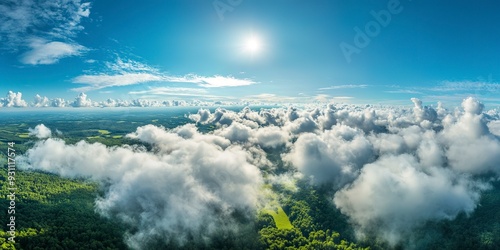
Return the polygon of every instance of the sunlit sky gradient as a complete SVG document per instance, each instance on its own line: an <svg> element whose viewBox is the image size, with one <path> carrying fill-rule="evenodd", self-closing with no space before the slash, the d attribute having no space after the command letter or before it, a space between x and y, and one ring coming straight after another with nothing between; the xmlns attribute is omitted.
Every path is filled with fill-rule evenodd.
<svg viewBox="0 0 500 250"><path fill-rule="evenodd" d="M214 1L178 0L113 1L109 0L88 1L72 0L68 5L58 1L11 0L0 2L0 96L10 91L22 92L24 100L31 102L35 95L72 100L82 91L94 100L141 98L163 100L250 100L298 102L327 101L358 103L408 104L411 97L417 97L430 104L438 101L459 103L463 98L472 95L488 105L500 105L500 28L499 1L493 1L383 1L227 0ZM369 40L356 47L357 29L364 31L368 24ZM245 51L248 40L256 36L260 42L260 49L251 53ZM342 49L342 43L355 47L356 52L346 56ZM374 14L389 13L390 21L385 14L375 18Z"/></svg>

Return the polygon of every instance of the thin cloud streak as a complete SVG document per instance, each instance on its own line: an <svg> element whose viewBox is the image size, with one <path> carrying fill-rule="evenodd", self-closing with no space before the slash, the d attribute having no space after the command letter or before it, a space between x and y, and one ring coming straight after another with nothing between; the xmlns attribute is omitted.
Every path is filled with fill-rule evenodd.
<svg viewBox="0 0 500 250"><path fill-rule="evenodd" d="M88 85L81 87L71 89L74 91L81 92L119 86L124 86L133 85L150 82L193 83L201 87L206 88L237 87L251 85L258 83L250 79L239 79L232 76L223 76L219 75L209 76L201 76L194 74L188 74L181 76L175 76L164 73L158 69L142 63L129 59L123 60L118 57L115 62L105 62L106 72L95 74L86 74L78 76L72 79L72 83Z"/></svg>
<svg viewBox="0 0 500 250"><path fill-rule="evenodd" d="M351 84L347 85L336 85L328 87L320 88L317 90L328 90L345 89L361 88L365 88L369 86L367 85L356 85Z"/></svg>

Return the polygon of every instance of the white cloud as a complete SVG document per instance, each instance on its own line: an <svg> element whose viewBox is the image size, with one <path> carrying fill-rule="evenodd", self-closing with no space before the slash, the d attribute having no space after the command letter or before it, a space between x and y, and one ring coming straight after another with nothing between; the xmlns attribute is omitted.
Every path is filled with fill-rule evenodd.
<svg viewBox="0 0 500 250"><path fill-rule="evenodd" d="M267 103L267 104L286 103L291 103L298 102L302 100L313 101L313 98L307 97L300 97L284 96L268 93L260 93L262 94L244 96L241 100L245 102L257 104L257 105Z"/></svg>
<svg viewBox="0 0 500 250"><path fill-rule="evenodd" d="M128 136L153 145L155 149L151 151L131 146L123 146L110 148L98 143L91 144L81 141L74 145L67 145L63 140L49 139L38 142L20 161L21 167L41 169L67 177L87 177L107 183L104 195L96 200L96 209L102 215L119 219L131 228L126 241L132 249L144 249L151 240L157 237L167 242L172 240L183 244L194 239L189 239L189 235L197 235L195 241L203 243L216 233L236 231L241 226L233 217L234 211L249 217L255 216L255 210L259 202L259 191L263 182L259 169L247 160L250 155L240 147L229 145L225 139L216 136L199 134L194 126L181 127L175 132L169 132L159 127L148 125L138 129Z"/></svg>
<svg viewBox="0 0 500 250"><path fill-rule="evenodd" d="M253 138L249 139L254 143L259 145L264 148L276 148L280 146L286 145L289 139L289 133L283 130L279 127L271 125L272 126L268 126L260 128L253 134Z"/></svg>
<svg viewBox="0 0 500 250"><path fill-rule="evenodd" d="M41 1L27 0L18 1L14 0L8 0L0 2L0 37L12 45L19 43L25 38L28 33L35 33L35 35L45 35L69 37L74 36L76 32L84 28L80 25L82 17L89 17L91 8L90 3L86 2L83 3L79 0L43 0Z"/></svg>
<svg viewBox="0 0 500 250"><path fill-rule="evenodd" d="M122 73L135 72L144 72L157 73L159 70L155 68L137 61L136 61L129 59L125 59L125 60L119 57L118 57L115 62L105 62L106 67L110 70L116 72Z"/></svg>
<svg viewBox="0 0 500 250"><path fill-rule="evenodd" d="M465 80L467 81L445 81L441 82L439 86L428 88L432 91L445 92L452 92L463 91L472 92L470 91L499 92L500 90L500 83L491 82L475 81L471 81Z"/></svg>
<svg viewBox="0 0 500 250"><path fill-rule="evenodd" d="M395 90L385 91L386 93L401 94L422 94L424 93L415 90L407 89L401 89L399 90Z"/></svg>
<svg viewBox="0 0 500 250"><path fill-rule="evenodd" d="M234 87L251 85L257 83L252 80L248 79L238 79L231 76L223 76L215 75L217 76L209 77L198 77L200 76L195 77L195 83L196 83L200 86L209 88L228 87Z"/></svg>
<svg viewBox="0 0 500 250"><path fill-rule="evenodd" d="M51 106L54 107L64 107L68 106L68 104L64 99L60 98L56 98L51 101Z"/></svg>
<svg viewBox="0 0 500 250"><path fill-rule="evenodd" d="M36 94L33 102L28 104L25 100L22 99L22 93L9 91L6 98L0 98L0 108L4 107L8 108L13 107L33 107L37 108L48 107L159 107L182 106L194 106L198 107L203 106L229 106L242 105L242 103L226 101L213 101L218 98L217 96L198 94L196 93L205 93L206 89L182 88L163 88L159 90L158 94L162 94L161 91L172 91L171 96L180 96L184 97L188 96L204 98L209 100L201 100L193 99L188 101L184 100L158 100L157 96L153 95L156 89L152 89L151 96L154 99L146 99L142 98L126 100L115 99L109 98L105 101L95 102L91 100L84 92L78 94L74 101L67 101L62 98L57 98L51 99ZM192 89L195 93L187 93ZM136 92L138 94L144 92Z"/></svg>
<svg viewBox="0 0 500 250"><path fill-rule="evenodd" d="M210 77L200 76L193 74L189 74L182 76L173 76L162 72L158 69L142 63L130 59L124 60L118 57L115 62L104 62L108 72L97 74L88 74L75 77L72 81L74 83L87 85L87 86L71 89L75 91L81 92L117 86L123 86L139 84L149 82L167 82L190 83L194 83L201 87L208 88L233 87L243 86L255 84L254 80L246 79L240 79L229 76L221 76L217 75ZM151 93L158 92L168 93L165 88L150 89ZM177 88L171 88L174 90Z"/></svg>
<svg viewBox="0 0 500 250"><path fill-rule="evenodd" d="M44 96L45 97L43 97L38 94L36 94L34 98L34 100L31 106L32 107L65 107L69 105L68 102L61 98L50 99Z"/></svg>
<svg viewBox="0 0 500 250"><path fill-rule="evenodd" d="M456 119L456 122L446 125L442 135L443 141L448 145L446 155L450 162L452 168L464 172L478 174L487 173L491 171L500 174L500 148L500 139L491 133L482 114L483 106L480 102L472 98L468 98L463 101L462 106L465 113Z"/></svg>
<svg viewBox="0 0 500 250"><path fill-rule="evenodd" d="M28 0L17 1L15 0L8 0L0 2L0 41L2 45L0 48L10 50L15 52L29 48L20 58L22 63L35 65L40 64L50 64L55 63L63 57L80 55L86 48L71 40L84 28L81 24L82 18L89 18L91 5L87 2L83 2L79 0L44 0L40 1Z"/></svg>
<svg viewBox="0 0 500 250"><path fill-rule="evenodd" d="M155 87L153 88L149 88L146 90L134 91L130 91L129 94L134 95L153 95L176 96L192 96L209 97L213 97L210 95L208 95L208 91L206 89L198 88L191 88L169 87Z"/></svg>
<svg viewBox="0 0 500 250"><path fill-rule="evenodd" d="M156 75L148 73L122 73L124 74L110 75L106 74L92 75L83 75L76 77L72 80L74 84L75 83L85 84L89 86L77 88L73 88L72 90L77 92L94 90L111 87L118 86L124 86L131 85L148 82L162 81L163 77L159 75Z"/></svg>
<svg viewBox="0 0 500 250"><path fill-rule="evenodd" d="M425 172L412 155L403 154L398 156L385 156L373 163L367 165L362 169L359 177L348 187L336 193L334 200L336 206L359 226L361 236L366 232L374 232L393 245L397 244L402 236L408 236L411 230L429 220L453 219L461 212L470 213L476 208L480 195L480 191L484 190L486 186L445 168L439 167L426 168Z"/></svg>
<svg viewBox="0 0 500 250"><path fill-rule="evenodd" d="M0 107L27 107L28 105L26 101L22 99L22 93L20 92L14 93L16 92L10 91L7 94L6 98L0 98Z"/></svg>
<svg viewBox="0 0 500 250"><path fill-rule="evenodd" d="M21 62L25 64L37 65L40 64L53 64L58 62L61 58L73 56L78 56L82 54L82 52L86 51L86 48L80 45L76 44L72 44L61 42L49 42L45 40L41 39L33 39L29 45L30 50L24 53L21 57Z"/></svg>
<svg viewBox="0 0 500 250"><path fill-rule="evenodd" d="M48 128L43 124L36 125L34 129L30 128L27 130L29 130L29 134L30 136L34 136L40 139L47 138L51 137L52 133L50 129Z"/></svg>
<svg viewBox="0 0 500 250"><path fill-rule="evenodd" d="M254 112L245 109L240 112L218 109L214 113L204 110L190 116L194 121L213 124L219 127L215 132L236 143L244 145L259 143L253 139L261 128L275 128L284 134L279 141L290 149L281 158L297 169L306 178L312 178L313 183L321 185L327 184L337 191L335 196L336 206L352 219L360 235L374 236L394 244L411 234L412 230L430 220L452 219L460 212L470 213L476 208L481 192L489 186L482 182L479 176L500 173L500 139L489 129L496 126L492 119L499 119L495 111L488 112L488 121L483 114L483 105L473 98L463 99L462 110L445 110L440 103L436 109L423 105L421 100L413 98L414 108L360 106L340 104L330 104L324 107L273 109Z"/></svg>
<svg viewBox="0 0 500 250"><path fill-rule="evenodd" d="M88 99L86 94L82 92L75 98L75 100L71 105L71 106L76 107L90 107L95 106L92 101L89 98Z"/></svg>
<svg viewBox="0 0 500 250"><path fill-rule="evenodd" d="M284 160L292 164L302 173L307 177L311 177L313 182L317 184L329 183L338 188L342 187L353 180L357 175L357 171L366 163L370 162L374 157L373 148L371 144L363 135L362 131L340 125L342 126L335 126L330 130L325 131L319 135L311 133L301 134L293 145L292 150L284 156Z"/></svg>
<svg viewBox="0 0 500 250"><path fill-rule="evenodd" d="M365 88L369 86L367 85L359 85L350 84L346 85L335 85L328 87L319 88L318 90L329 90L346 89L363 88Z"/></svg>
<svg viewBox="0 0 500 250"><path fill-rule="evenodd" d="M50 100L46 97L40 97L42 96L38 95L39 94L35 95L34 101L32 106L35 107L50 107L51 105Z"/></svg>
<svg viewBox="0 0 500 250"><path fill-rule="evenodd" d="M488 126L492 134L493 134L500 137L500 120L495 120L497 121L493 121L489 123L488 122Z"/></svg>

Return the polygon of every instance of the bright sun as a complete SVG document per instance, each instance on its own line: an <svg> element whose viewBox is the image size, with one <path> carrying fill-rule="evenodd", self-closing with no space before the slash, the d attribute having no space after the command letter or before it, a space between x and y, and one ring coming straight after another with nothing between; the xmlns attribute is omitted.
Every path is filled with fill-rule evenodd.
<svg viewBox="0 0 500 250"><path fill-rule="evenodd" d="M247 37L244 43L244 51L252 55L258 54L262 49L262 43L261 39L257 36L256 35L252 35L248 37Z"/></svg>

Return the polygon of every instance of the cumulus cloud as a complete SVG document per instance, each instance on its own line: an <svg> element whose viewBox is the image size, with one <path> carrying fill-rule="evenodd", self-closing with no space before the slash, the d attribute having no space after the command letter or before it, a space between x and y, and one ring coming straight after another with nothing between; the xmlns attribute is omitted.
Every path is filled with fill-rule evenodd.
<svg viewBox="0 0 500 250"><path fill-rule="evenodd" d="M16 92L10 91L7 94L6 98L0 98L0 107L27 107L28 105L26 101L22 99L22 93L20 92L14 93Z"/></svg>
<svg viewBox="0 0 500 250"><path fill-rule="evenodd" d="M269 125L271 126L262 127L255 131L250 141L259 145L264 148L276 148L284 145L288 142L290 137L289 133L274 125Z"/></svg>
<svg viewBox="0 0 500 250"><path fill-rule="evenodd" d="M296 166L298 170L306 176L311 177L314 183L318 184L331 183L337 188L339 188L350 182L357 176L357 172L362 166L373 158L373 148L371 144L363 135L361 131L346 126L340 125L333 128L320 134L307 133L299 136L290 153L284 156L284 160Z"/></svg>
<svg viewBox="0 0 500 250"><path fill-rule="evenodd" d="M51 100L51 106L54 107L66 107L68 105L66 101L64 99L60 98L56 98Z"/></svg>
<svg viewBox="0 0 500 250"><path fill-rule="evenodd" d="M410 234L412 230L430 220L453 219L460 212L470 213L476 208L481 192L489 186L479 177L485 174L498 174L500 163L500 139L490 129L496 126L496 113L490 111L487 117L482 113L483 105L472 97L463 101L462 108L448 111L439 104L436 109L425 105L418 99L411 99L415 106L410 109L394 107L382 107L330 104L324 107L276 109L269 109L256 112L247 108L237 112L218 108L214 113L204 109L189 116L194 121L205 124L213 124L218 127L214 133L238 144L264 146L255 139L258 132L267 129L280 133L278 141L289 149L282 156L282 160L297 169L305 178L309 178L313 184L330 186L336 193L334 197L335 205L348 216L357 228L360 236L370 234L394 244ZM269 179L280 179L274 176Z"/></svg>
<svg viewBox="0 0 500 250"><path fill-rule="evenodd" d="M498 120L494 121L493 121L489 123L488 122L489 131L490 129L491 133L499 137L500 137L500 121Z"/></svg>
<svg viewBox="0 0 500 250"><path fill-rule="evenodd" d="M71 105L74 107L90 107L94 106L92 102L87 96L86 94L82 92L76 97L74 102Z"/></svg>
<svg viewBox="0 0 500 250"><path fill-rule="evenodd" d="M135 249L144 248L151 239L159 238L167 242L185 243L189 240L204 242L217 232L237 230L238 224L232 214L238 211L250 217L254 215L259 198L258 191L263 181L258 167L248 161L250 154L238 146L231 145L226 139L217 136L200 134L193 125L178 128L174 131L167 131L160 127L149 125L140 128L127 136L154 146L153 151L146 151L143 147L125 146L110 148L98 143L90 144L83 141L68 146L64 141L50 138L38 142L20 161L25 163L23 168L36 168L68 177L87 177L107 183L105 194L96 201L97 211L106 216L120 219L132 228L127 239L129 246Z"/></svg>
<svg viewBox="0 0 500 250"><path fill-rule="evenodd" d="M36 94L34 98L33 107L50 107L51 105L50 100L46 97L41 97L40 95Z"/></svg>
<svg viewBox="0 0 500 250"><path fill-rule="evenodd" d="M29 103L22 99L22 93L18 92L8 91L6 98L0 98L0 107L23 107L33 107L37 108L48 107L66 107L70 106L77 107L89 107L96 106L96 104L90 101L90 99L83 93L79 94L76 98L74 102L70 102L60 98L49 99L48 97L43 96L43 97L38 94L35 95L33 102ZM114 106L119 106L118 104Z"/></svg>
<svg viewBox="0 0 500 250"><path fill-rule="evenodd" d="M483 104L472 98L466 98L462 104L462 109L449 112L441 108L437 111L430 107L423 106L419 99L411 99L415 106L412 110L393 108L372 110L371 106L362 111L359 107L330 105L325 109L289 113L289 120L296 121L303 117L310 117L320 124L320 129L311 133L299 134L289 153L283 158L316 184L331 183L332 188L337 191L334 197L335 205L352 220L360 235L372 234L395 245L403 237L407 237L411 230L430 220L453 219L460 212L470 213L476 208L481 192L489 186L478 177L485 174L494 174L498 176L500 163L500 139L490 131L483 113Z"/></svg>
<svg viewBox="0 0 500 250"><path fill-rule="evenodd" d="M420 125L427 126L429 125L436 120L437 116L437 112L433 109L427 106L422 106L422 101L416 98L411 98L411 100L414 104L415 105L414 110L415 118L416 122L422 122L422 124ZM428 121L425 124L424 121Z"/></svg>
<svg viewBox="0 0 500 250"><path fill-rule="evenodd" d="M29 130L29 134L30 136L34 136L40 139L47 138L51 137L52 133L50 129L48 128L43 124L36 125L34 129L30 128L27 130Z"/></svg>
<svg viewBox="0 0 500 250"><path fill-rule="evenodd" d="M489 128L482 114L483 106L480 102L472 98L468 98L463 101L462 106L465 111L463 115L458 118L456 122L451 124L446 127L442 134L444 142L448 145L448 149L446 155L450 162L451 167L462 172L477 174L492 172L500 173L500 147L500 139L490 132Z"/></svg>
<svg viewBox="0 0 500 250"><path fill-rule="evenodd" d="M359 177L348 187L336 193L334 199L335 205L359 227L359 233L374 232L379 235L393 245L397 243L403 235L410 233L412 229L429 220L453 219L461 212L470 213L476 208L480 195L480 191L484 190L487 186L450 170L440 167L422 168L415 157L407 154L395 156L383 156L375 162L368 164L363 168Z"/></svg>
<svg viewBox="0 0 500 250"><path fill-rule="evenodd" d="M36 94L32 103L28 103L22 99L22 92L17 92L9 91L6 98L0 98L0 107L33 107L37 108L48 107L160 107L183 106L193 106L197 107L204 106L210 107L223 105L226 106L238 106L242 103L234 102L206 101L196 100L196 99L187 101L185 100L161 100L141 99L143 98L126 100L108 98L107 100L97 102L93 101L83 92L77 95L74 101L68 101L62 98L58 98L50 99L47 97Z"/></svg>

